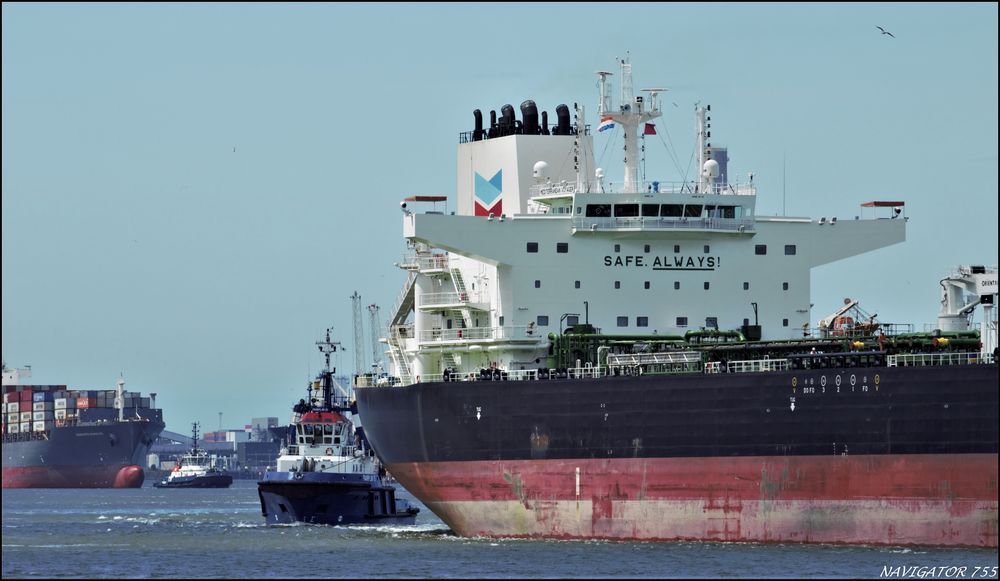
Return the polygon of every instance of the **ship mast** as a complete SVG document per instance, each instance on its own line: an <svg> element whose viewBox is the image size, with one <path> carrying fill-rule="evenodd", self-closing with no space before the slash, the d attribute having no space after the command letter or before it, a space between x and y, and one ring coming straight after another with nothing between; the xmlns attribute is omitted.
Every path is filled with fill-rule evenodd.
<svg viewBox="0 0 1000 581"><path fill-rule="evenodd" d="M199 422L192 422L192 455L197 455L198 449L198 436Z"/></svg>
<svg viewBox="0 0 1000 581"><path fill-rule="evenodd" d="M638 143L638 132L641 124L661 116L655 97L657 93L665 89L643 89L652 92L648 107L642 96L634 96L631 65L627 57L620 61L622 79L621 86L621 101L617 111L612 110L609 86L606 79L613 74L606 71L598 71L600 96L598 114L601 121L610 119L623 127L625 161L624 193L635 193L639 191L640 185L638 177L640 153Z"/></svg>
<svg viewBox="0 0 1000 581"><path fill-rule="evenodd" d="M340 346L340 342L331 340L330 333L333 328L327 328L324 341L316 341L319 351L324 354L325 362L325 366L321 375L322 403L327 408L331 407L332 383L332 375L335 370L331 368L330 361L331 354L337 351Z"/></svg>
<svg viewBox="0 0 1000 581"><path fill-rule="evenodd" d="M710 118L708 114L711 110L710 105L702 107L699 103L696 107L697 135L698 161L697 169L699 173L697 193L709 193L713 185L713 176L706 171L706 163L710 158L711 144L706 140L710 138Z"/></svg>

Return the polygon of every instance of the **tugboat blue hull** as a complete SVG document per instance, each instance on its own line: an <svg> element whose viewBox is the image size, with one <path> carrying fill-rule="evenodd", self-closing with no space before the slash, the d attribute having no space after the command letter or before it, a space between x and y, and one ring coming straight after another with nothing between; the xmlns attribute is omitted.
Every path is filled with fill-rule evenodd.
<svg viewBox="0 0 1000 581"><path fill-rule="evenodd" d="M409 506L403 501L395 501L395 487L381 486L362 481L334 481L310 479L288 480L268 479L258 482L258 491L263 515L269 524L291 524L297 522L332 525L381 524L414 524L419 509Z"/></svg>

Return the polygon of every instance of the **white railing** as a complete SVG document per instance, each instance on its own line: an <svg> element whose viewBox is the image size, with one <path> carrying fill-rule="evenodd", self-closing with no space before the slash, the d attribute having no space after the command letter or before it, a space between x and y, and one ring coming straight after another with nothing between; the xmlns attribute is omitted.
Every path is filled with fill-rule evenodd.
<svg viewBox="0 0 1000 581"><path fill-rule="evenodd" d="M634 366L656 364L679 364L700 363L701 359L701 353L692 351L680 351L678 352L665 352L630 354L612 353L608 354L607 364L612 367L625 366Z"/></svg>
<svg viewBox="0 0 1000 581"><path fill-rule="evenodd" d="M698 182L677 182L650 180L640 182L635 192L624 192L616 189L615 183L610 181L602 185L599 180L591 180L585 187L585 191L592 193L649 193L695 195L735 195L756 196L756 186L751 183L715 184L709 185L708 189L702 190ZM577 182L564 181L531 186L529 190L529 196L548 196L573 194L579 192Z"/></svg>
<svg viewBox="0 0 1000 581"><path fill-rule="evenodd" d="M965 352L956 353L932 353L891 355L887 356L887 367L920 366L963 365L990 364L994 363L993 353Z"/></svg>
<svg viewBox="0 0 1000 581"><path fill-rule="evenodd" d="M540 375L538 369L502 371L500 381L556 381L566 379L597 378L608 375L609 368L586 366L585 367L569 368L565 370L565 374L559 376L554 370L550 370L546 376ZM470 371L466 372L449 373L449 381L454 382L497 381L492 373L487 377L481 376L480 371ZM444 381L444 374L425 374L415 377L413 383L421 383L440 382Z"/></svg>
<svg viewBox="0 0 1000 581"><path fill-rule="evenodd" d="M390 328L390 332L394 338L415 338L414 324L410 323L409 324L399 325L395 325Z"/></svg>
<svg viewBox="0 0 1000 581"><path fill-rule="evenodd" d="M787 370L789 367L788 359L763 359L761 360L744 360L728 362L727 367L728 372L733 373L767 372Z"/></svg>
<svg viewBox="0 0 1000 581"><path fill-rule="evenodd" d="M468 341L527 339L537 339L542 338L544 334L536 330L529 334L526 326L508 326L504 327L477 327L421 330L417 339L421 342L445 342Z"/></svg>
<svg viewBox="0 0 1000 581"><path fill-rule="evenodd" d="M416 263L419 271L446 270L449 268L449 258L447 255L440 254L436 255L424 256L418 256L416 259Z"/></svg>
<svg viewBox="0 0 1000 581"><path fill-rule="evenodd" d="M680 230L698 229L730 231L736 232L753 231L754 227L754 219L700 218L617 217L586 217L574 216L573 221L573 228L581 230L647 229Z"/></svg>
<svg viewBox="0 0 1000 581"><path fill-rule="evenodd" d="M431 306L449 304L486 303L480 293L460 292L445 292L443 293L425 293L419 295L420 301L420 306Z"/></svg>

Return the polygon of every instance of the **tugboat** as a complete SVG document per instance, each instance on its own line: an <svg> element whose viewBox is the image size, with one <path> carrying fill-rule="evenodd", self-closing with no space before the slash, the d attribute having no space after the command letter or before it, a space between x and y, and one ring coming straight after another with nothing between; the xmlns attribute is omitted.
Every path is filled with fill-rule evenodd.
<svg viewBox="0 0 1000 581"><path fill-rule="evenodd" d="M191 452L182 456L179 463L168 476L152 486L159 488L227 488L231 486L233 481L232 476L217 468L214 461L214 457L210 457L206 451L198 449L198 431L199 425L196 421L192 426L192 447Z"/></svg>
<svg viewBox="0 0 1000 581"><path fill-rule="evenodd" d="M396 488L389 483L390 478L367 441L357 418L357 409L346 391L334 381L330 361L331 353L336 352L340 343L330 341L330 329L326 329L326 339L316 343L325 357L325 367L308 386L309 402L302 398L293 408L293 442L281 450L275 470L266 472L263 480L258 482L258 491L263 515L269 524L289 524L297 522L334 525L367 524L413 524L419 509L396 497ZM340 393L334 396L335 387Z"/></svg>

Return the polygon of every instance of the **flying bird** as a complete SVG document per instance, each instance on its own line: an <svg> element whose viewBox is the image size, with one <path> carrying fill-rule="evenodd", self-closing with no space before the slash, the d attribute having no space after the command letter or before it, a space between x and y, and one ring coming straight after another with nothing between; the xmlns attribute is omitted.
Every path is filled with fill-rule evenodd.
<svg viewBox="0 0 1000 581"><path fill-rule="evenodd" d="M884 35L888 35L893 38L895 38L895 37L892 33L885 30L880 26L877 26L877 27L881 32Z"/></svg>

